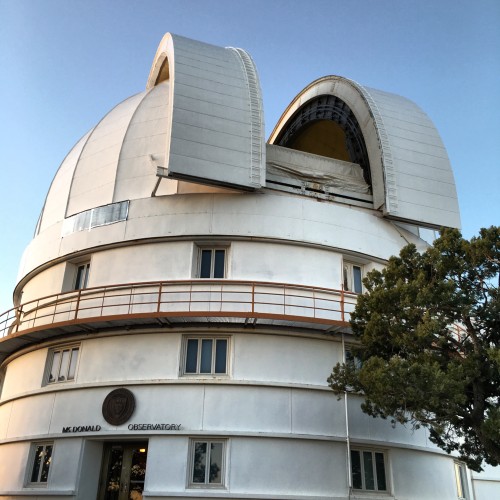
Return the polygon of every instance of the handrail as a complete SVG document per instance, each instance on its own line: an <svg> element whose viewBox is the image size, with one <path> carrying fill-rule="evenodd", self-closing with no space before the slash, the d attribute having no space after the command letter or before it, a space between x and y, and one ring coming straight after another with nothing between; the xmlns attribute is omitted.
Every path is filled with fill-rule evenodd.
<svg viewBox="0 0 500 500"><path fill-rule="evenodd" d="M28 331L40 330L64 324L94 322L102 318L110 322L114 318L207 316L278 319L329 324L346 324L357 300L357 294L341 290L284 283L220 279L196 279L190 280L153 281L100 286L49 295L29 301L7 311L0 315L0 339Z"/></svg>

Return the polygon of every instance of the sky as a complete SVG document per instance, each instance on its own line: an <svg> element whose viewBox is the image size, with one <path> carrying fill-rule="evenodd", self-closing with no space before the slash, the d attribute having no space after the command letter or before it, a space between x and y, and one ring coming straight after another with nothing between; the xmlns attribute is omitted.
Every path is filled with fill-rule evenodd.
<svg viewBox="0 0 500 500"><path fill-rule="evenodd" d="M264 98L266 138L293 97L312 81L326 75L340 75L371 87L401 95L417 103L432 119L444 141L454 171L462 217L462 232L467 239L477 234L480 228L500 224L500 0L82 0L0 0L0 225L4 239L0 252L0 312L10 309L21 254L30 241L47 192L55 172L71 147L117 103L144 89L153 57L164 33L170 32L221 46L241 47L248 51L256 63Z"/></svg>

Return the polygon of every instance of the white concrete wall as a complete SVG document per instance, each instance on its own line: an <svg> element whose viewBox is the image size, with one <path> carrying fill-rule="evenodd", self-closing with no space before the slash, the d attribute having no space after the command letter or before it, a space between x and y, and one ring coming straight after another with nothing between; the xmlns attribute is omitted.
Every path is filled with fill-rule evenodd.
<svg viewBox="0 0 500 500"><path fill-rule="evenodd" d="M367 260L384 259L399 252L402 247L409 242L413 242L420 248L425 248L425 242L409 232L383 219L374 211L327 203L319 203L315 200L293 196L278 195L268 192L264 194L208 194L165 196L130 201L129 220L70 234L61 239L61 222L51 226L34 239L27 248L20 271L20 277L51 260L65 256L70 259L78 252L94 253L108 245L124 244L152 238L176 238L201 239L208 241L220 238L230 242L236 238L271 239L325 247L315 255L319 259L317 264L313 259L302 263L304 268L309 267L308 282L320 280L325 271L323 250L329 248L340 253L355 254ZM295 260L298 250L293 246L275 247L284 261L286 255ZM245 262L235 263L236 269L243 273L243 267L253 261L256 268L260 261L259 257L253 254L250 261L246 254ZM282 262L279 272L284 281L293 282L294 275L286 275L287 268ZM262 264L269 268L277 257L266 254ZM328 281L336 282L335 276L326 270ZM247 254L253 251L251 247L247 247Z"/></svg>

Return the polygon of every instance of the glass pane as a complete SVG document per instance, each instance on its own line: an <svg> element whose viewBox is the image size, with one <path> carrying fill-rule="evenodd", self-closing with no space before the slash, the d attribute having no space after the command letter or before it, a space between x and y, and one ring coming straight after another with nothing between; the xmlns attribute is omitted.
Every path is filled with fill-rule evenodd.
<svg viewBox="0 0 500 500"><path fill-rule="evenodd" d="M83 287L85 271L85 265L80 265L82 266L78 266L76 279L75 284L75 290L82 289Z"/></svg>
<svg viewBox="0 0 500 500"><path fill-rule="evenodd" d="M118 445L112 447L110 455L106 485L105 500L119 500L121 479L123 455L123 447Z"/></svg>
<svg viewBox="0 0 500 500"><path fill-rule="evenodd" d="M58 381L65 381L68 373L69 368L70 354L70 350L66 349L66 350L62 351L62 353L61 368L60 366Z"/></svg>
<svg viewBox="0 0 500 500"><path fill-rule="evenodd" d="M215 373L226 373L227 343L227 339L217 339L216 342L216 350L215 369Z"/></svg>
<svg viewBox="0 0 500 500"><path fill-rule="evenodd" d="M76 367L78 356L79 349L78 348L74 348L71 352L71 358L69 370L68 375L68 380L73 380L75 377Z"/></svg>
<svg viewBox="0 0 500 500"><path fill-rule="evenodd" d="M211 261L212 251L210 250L202 250L201 254L200 277L201 278L210 278L211 276Z"/></svg>
<svg viewBox="0 0 500 500"><path fill-rule="evenodd" d="M207 442L196 442L194 451L193 464L193 483L205 483L206 456L207 446Z"/></svg>
<svg viewBox="0 0 500 500"><path fill-rule="evenodd" d="M353 266L352 270L353 274L353 291L357 293L362 293L362 277L361 268L358 266Z"/></svg>
<svg viewBox="0 0 500 500"><path fill-rule="evenodd" d="M200 373L212 373L212 347L213 339L202 339L202 350L201 354Z"/></svg>
<svg viewBox="0 0 500 500"><path fill-rule="evenodd" d="M145 444L139 446L133 450L130 475L130 485L129 489L130 493L130 498L141 498L144 488L147 458L147 448ZM136 494L132 494L132 492L137 492Z"/></svg>
<svg viewBox="0 0 500 500"><path fill-rule="evenodd" d="M349 274L349 270L347 266L344 266L343 271L343 282L344 290L345 290L349 291L350 287L349 286L348 278Z"/></svg>
<svg viewBox="0 0 500 500"><path fill-rule="evenodd" d="M83 284L83 288L87 288L88 284L90 268L90 264L87 264L84 269L84 275Z"/></svg>
<svg viewBox="0 0 500 500"><path fill-rule="evenodd" d="M197 367L198 345L198 339L188 339L186 357L186 362L185 373L197 373Z"/></svg>
<svg viewBox="0 0 500 500"><path fill-rule="evenodd" d="M210 464L209 479L209 483L220 484L222 483L222 453L223 443L210 443Z"/></svg>
<svg viewBox="0 0 500 500"><path fill-rule="evenodd" d="M365 490L374 490L375 488L374 480L373 465L373 457L371 452L364 451L363 454L364 477L365 481Z"/></svg>
<svg viewBox="0 0 500 500"><path fill-rule="evenodd" d="M61 352L57 351L53 353L53 356L51 370L49 376L49 383L51 383L57 381L58 376L59 372L60 358L60 353Z"/></svg>
<svg viewBox="0 0 500 500"><path fill-rule="evenodd" d="M47 482L51 460L52 449L52 445L49 445L45 447L45 455L43 461L41 474L40 478L40 482Z"/></svg>
<svg viewBox="0 0 500 500"><path fill-rule="evenodd" d="M214 269L214 278L224 278L225 264L225 250L215 250Z"/></svg>
<svg viewBox="0 0 500 500"><path fill-rule="evenodd" d="M35 450L33 466L31 477L31 482L39 482L39 474L42 461L43 457L43 446L37 446Z"/></svg>
<svg viewBox="0 0 500 500"><path fill-rule="evenodd" d="M351 451L351 458L352 480L354 489L362 489L362 479L361 468L360 451Z"/></svg>
<svg viewBox="0 0 500 500"><path fill-rule="evenodd" d="M375 459L377 479L377 489L380 491L384 491L387 489L386 484L385 468L384 457L383 453L378 453L378 451L375 455Z"/></svg>

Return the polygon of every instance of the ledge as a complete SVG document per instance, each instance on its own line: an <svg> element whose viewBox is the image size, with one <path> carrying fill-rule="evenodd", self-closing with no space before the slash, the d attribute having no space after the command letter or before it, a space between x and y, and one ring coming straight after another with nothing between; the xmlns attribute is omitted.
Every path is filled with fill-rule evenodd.
<svg viewBox="0 0 500 500"><path fill-rule="evenodd" d="M55 490L43 488L39 489L34 489L12 490L0 490L0 496L41 496L76 496L76 490Z"/></svg>

